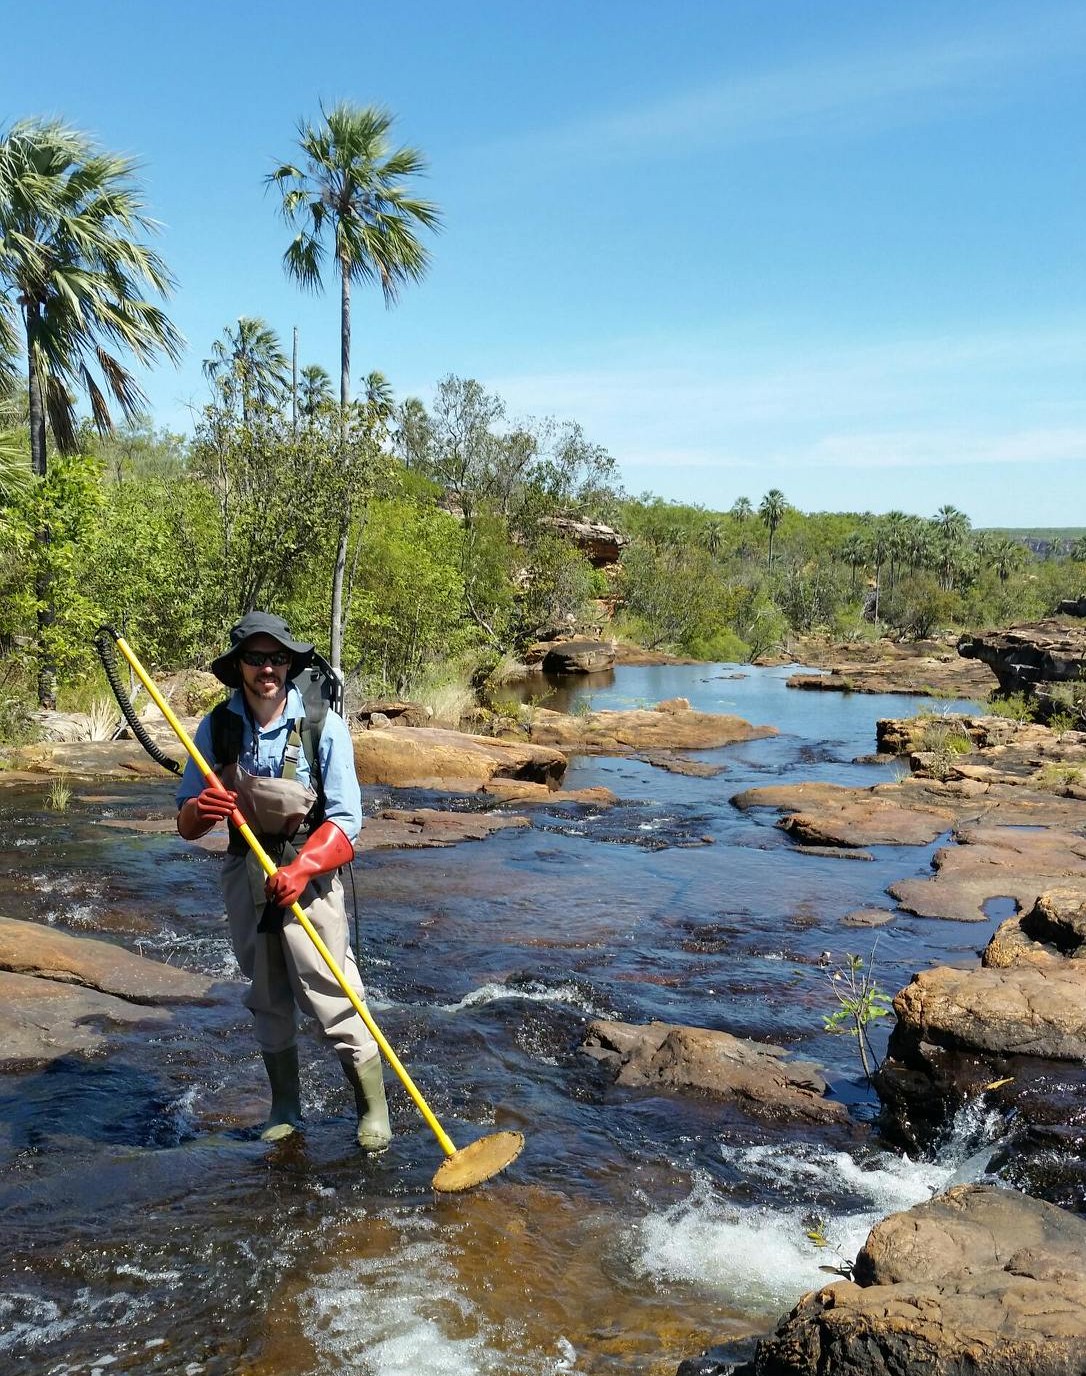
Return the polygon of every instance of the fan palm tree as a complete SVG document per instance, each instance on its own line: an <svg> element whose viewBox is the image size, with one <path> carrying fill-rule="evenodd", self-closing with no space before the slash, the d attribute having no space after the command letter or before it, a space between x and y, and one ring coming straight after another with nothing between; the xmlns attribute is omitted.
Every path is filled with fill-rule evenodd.
<svg viewBox="0 0 1086 1376"><path fill-rule="evenodd" d="M250 410L254 401L266 405L282 401L289 387L289 364L277 334L262 318L244 317L238 318L237 329L225 328L221 339L214 341L210 358L203 362L203 371L209 382L218 385L229 409L239 408L243 425L248 423Z"/></svg>
<svg viewBox="0 0 1086 1376"><path fill-rule="evenodd" d="M948 504L939 508L934 519L934 527L940 551L942 582L944 589L949 590L953 587L955 566L966 546L971 528L971 522L966 514L952 505Z"/></svg>
<svg viewBox="0 0 1086 1376"><path fill-rule="evenodd" d="M701 542L711 557L716 558L719 554L723 544L723 523L717 518L713 517L706 522L701 531Z"/></svg>
<svg viewBox="0 0 1086 1376"><path fill-rule="evenodd" d="M851 572L850 589L850 596L855 597L856 593L858 571L867 563L867 543L861 532L853 529L846 538L841 547L840 555L844 563L849 567Z"/></svg>
<svg viewBox="0 0 1086 1376"><path fill-rule="evenodd" d="M363 380L364 395L367 403L372 409L377 420L386 425L392 418L395 412L395 401L393 389L385 375L380 370L372 370Z"/></svg>
<svg viewBox="0 0 1086 1376"><path fill-rule="evenodd" d="M74 394L86 394L94 421L102 433L112 428L111 399L130 420L142 412L146 400L123 358L130 356L145 366L163 354L176 361L183 341L163 309L145 296L167 297L173 283L162 259L140 237L156 228L146 214L132 159L98 149L87 136L55 120L17 121L0 139L0 346L20 336L25 346L31 468L38 477L47 473L46 424L62 453L78 449ZM39 651L39 697L45 706L55 702L55 675L47 645L47 631L55 617L45 559L37 575ZM39 530L39 548L48 547L50 530Z"/></svg>
<svg viewBox="0 0 1086 1376"><path fill-rule="evenodd" d="M430 258L417 233L420 228L435 231L440 227L440 213L434 203L409 195L409 181L426 169L422 153L412 147L390 148L391 113L378 107L359 107L343 101L323 113L320 123L300 122L297 136L303 164L283 163L266 180L280 191L283 218L297 232L283 256L287 273L306 289L320 292L324 285L323 271L330 256L340 283L340 404L344 412L350 400L351 288L354 282L379 284L387 307L395 303L403 285L422 279ZM342 594L351 514L349 497L344 506L333 577L330 657L334 668L340 669L342 630Z"/></svg>
<svg viewBox="0 0 1086 1376"><path fill-rule="evenodd" d="M32 467L39 476L46 472L46 419L59 449L71 453L77 446L73 389L86 392L95 424L104 432L111 428L110 397L129 420L139 416L146 404L141 390L115 350L147 365L163 354L176 361L184 342L159 305L143 299L146 290L165 298L174 284L161 258L135 237L156 228L143 212L143 195L133 178L135 163L129 158L98 150L85 135L54 120L15 123L0 139L0 306L9 330L20 319L26 345Z"/></svg>
<svg viewBox="0 0 1086 1376"><path fill-rule="evenodd" d="M767 571L772 574L775 536L785 513L790 507L781 490L772 489L763 497L758 509L759 515L768 532L768 548Z"/></svg>
<svg viewBox="0 0 1086 1376"><path fill-rule="evenodd" d="M299 375L300 382L299 391L299 410L310 423L321 406L331 403L333 399L332 381L328 372L320 365L312 364L302 368Z"/></svg>

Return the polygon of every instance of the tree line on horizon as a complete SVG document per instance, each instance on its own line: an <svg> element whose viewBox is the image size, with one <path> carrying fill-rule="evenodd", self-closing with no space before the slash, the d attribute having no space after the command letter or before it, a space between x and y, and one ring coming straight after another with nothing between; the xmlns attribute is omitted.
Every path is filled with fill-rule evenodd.
<svg viewBox="0 0 1086 1376"><path fill-rule="evenodd" d="M0 627L0 697L10 708L76 691L92 672L90 637L103 620L118 625L157 667L176 668L207 662L235 617L258 604L282 611L322 644L359 690L405 693L436 672L512 658L542 632L610 620L617 632L648 644L717 660L756 657L796 633L929 635L933 630L1040 614L1079 591L1086 540L1062 558L1038 561L1020 540L973 530L965 513L944 505L929 519L905 514L802 514L777 489L719 511L622 492L613 458L572 422L509 418L504 402L470 378L442 378L431 404L395 396L385 375L373 368L352 389L351 286L379 286L387 306L425 274L429 256L419 233L440 228L439 208L410 193L425 160L416 149L391 147L389 113L343 103L298 126L296 157L270 174L291 237L284 268L303 289L320 290L331 276L340 285L338 385L318 364L297 369L266 320L243 315L212 343L203 365L211 396L188 439L155 428L131 368L178 357L183 342L162 305L174 285L164 261L144 242L152 230L131 160L106 152L60 121L20 121L0 136ZM561 534L555 517L574 515L615 525L629 541L618 566L603 572Z"/></svg>

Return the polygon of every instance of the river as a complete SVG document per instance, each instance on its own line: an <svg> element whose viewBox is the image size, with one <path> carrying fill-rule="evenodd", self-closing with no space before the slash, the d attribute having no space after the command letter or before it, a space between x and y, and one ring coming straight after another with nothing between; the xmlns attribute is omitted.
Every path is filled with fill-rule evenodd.
<svg viewBox="0 0 1086 1376"><path fill-rule="evenodd" d="M995 928L897 916L877 933L840 925L851 909L894 906L884 891L892 880L926 873L934 847L876 847L867 861L798 853L765 812L738 813L728 799L750 785L806 779L872 785L900 766L854 763L874 749L875 719L965 707L910 698L788 690L787 670L704 665L622 669L565 697L564 706L634 707L681 694L696 707L779 727L780 735L696 756L725 767L715 778L674 774L625 758L574 761L566 786L608 785L621 801L610 811L556 804L531 811L532 825L451 849L367 854L354 867L360 959L374 1015L457 1146L498 1128L523 1131L526 1150L506 1174L463 1196L436 1196L428 1185L442 1151L389 1071L387 1076L395 1139L391 1152L367 1162L354 1149L348 1090L332 1058L307 1033L301 1049L308 1125L305 1135L270 1148L253 1137L264 1107L263 1071L238 1000L178 1012L168 1027L116 1033L108 1058L62 1058L36 1074L0 1076L0 1373L204 1376L556 1376L560 1373L667 1373L709 1345L764 1330L830 1267L850 1261L876 1218L980 1173L996 1123L962 1120L934 1160L913 1162L881 1147L870 1126L876 1110L849 1039L822 1029L834 1006L828 976L849 951L875 959L879 984L892 993L925 965L972 958ZM215 858L172 838L101 825L172 813L172 780L77 788L66 813L48 811L44 789L11 785L0 796L9 847L0 875L0 912L119 942L146 955L223 978L235 974L218 897ZM728 1106L616 1091L576 1048L589 1019L691 1023L779 1044L824 1066L834 1093L852 1108L851 1130L765 1125ZM366 790L366 807L435 804L433 796Z"/></svg>

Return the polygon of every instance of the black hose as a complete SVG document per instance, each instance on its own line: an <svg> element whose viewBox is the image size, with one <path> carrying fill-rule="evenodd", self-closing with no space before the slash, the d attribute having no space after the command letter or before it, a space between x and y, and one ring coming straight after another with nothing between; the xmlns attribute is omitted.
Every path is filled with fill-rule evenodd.
<svg viewBox="0 0 1086 1376"><path fill-rule="evenodd" d="M156 763L175 775L180 776L183 772L183 766L176 760L164 753L149 735L139 718L126 688L119 674L115 649L118 633L111 627L102 625L97 632L93 642L102 663L105 674L122 712L135 738Z"/></svg>

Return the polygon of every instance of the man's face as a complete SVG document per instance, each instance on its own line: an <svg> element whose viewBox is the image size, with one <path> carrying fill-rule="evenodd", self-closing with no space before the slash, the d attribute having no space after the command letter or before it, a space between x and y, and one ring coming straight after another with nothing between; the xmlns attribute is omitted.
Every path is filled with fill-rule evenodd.
<svg viewBox="0 0 1086 1376"><path fill-rule="evenodd" d="M238 658L239 668L245 690L257 701L273 701L285 695L285 686L291 663L290 653L270 635L260 634L248 638L242 645ZM260 658L260 664L250 664L246 660ZM272 663L273 659L283 659L283 664Z"/></svg>

